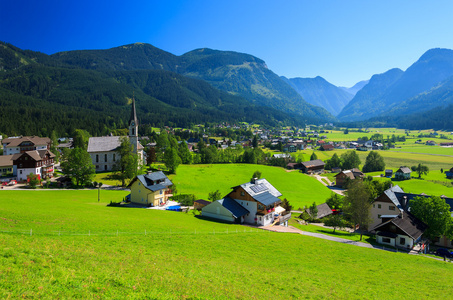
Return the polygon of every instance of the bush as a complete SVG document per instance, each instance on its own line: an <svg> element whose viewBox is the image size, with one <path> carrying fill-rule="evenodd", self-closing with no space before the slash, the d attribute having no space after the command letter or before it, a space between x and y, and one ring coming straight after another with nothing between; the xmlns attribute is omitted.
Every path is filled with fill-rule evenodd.
<svg viewBox="0 0 453 300"><path fill-rule="evenodd" d="M172 200L177 202L184 206L193 206L195 199L196 201L196 196L193 194L181 194L172 197Z"/></svg>

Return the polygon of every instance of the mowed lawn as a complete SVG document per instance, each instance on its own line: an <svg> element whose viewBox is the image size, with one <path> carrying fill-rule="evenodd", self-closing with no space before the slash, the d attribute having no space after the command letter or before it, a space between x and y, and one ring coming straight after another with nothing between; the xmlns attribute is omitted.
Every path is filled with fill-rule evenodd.
<svg viewBox="0 0 453 300"><path fill-rule="evenodd" d="M177 170L176 174L169 177L177 187L178 193L194 194L199 198L207 200L209 193L214 191L219 190L223 196L229 193L232 187L248 182L251 178L254 172L258 170L262 172L261 178L265 178L276 188L283 194L281 198L286 198L295 209L311 205L314 201L318 204L324 203L332 192L313 177L301 173L297 171L289 171L282 168L261 165L245 164L213 164L209 165L180 165Z"/></svg>
<svg viewBox="0 0 453 300"><path fill-rule="evenodd" d="M132 208L117 208L105 206L110 200L122 198L126 192L102 191L101 203L97 203L97 191L0 191L0 238L2 249L0 256L0 297L4 299L33 298L65 299L80 298L146 299L150 298L167 299L195 298L204 299L301 299L397 299L404 295L414 295L423 299L447 299L453 288L450 278L453 274L453 264L427 258L358 247L295 234L271 233L238 225L218 223L200 219L191 214ZM405 284L394 285L402 280ZM32 235L27 232L34 227ZM76 231L85 235L75 235Z"/></svg>

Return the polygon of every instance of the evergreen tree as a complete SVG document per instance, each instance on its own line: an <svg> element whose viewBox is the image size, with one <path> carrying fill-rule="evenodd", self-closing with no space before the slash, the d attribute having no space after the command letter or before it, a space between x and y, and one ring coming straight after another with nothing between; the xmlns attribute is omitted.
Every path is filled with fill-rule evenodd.
<svg viewBox="0 0 453 300"><path fill-rule="evenodd" d="M312 156L311 154L310 158L311 162L313 160L317 160L318 159L316 154L313 150Z"/></svg>

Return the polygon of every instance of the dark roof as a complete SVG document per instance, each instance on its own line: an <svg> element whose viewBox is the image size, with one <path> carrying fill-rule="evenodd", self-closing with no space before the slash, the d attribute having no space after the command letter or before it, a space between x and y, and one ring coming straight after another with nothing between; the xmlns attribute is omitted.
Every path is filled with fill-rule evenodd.
<svg viewBox="0 0 453 300"><path fill-rule="evenodd" d="M315 219L320 219L325 217L333 213L331 209L326 202L317 206L317 211L318 209L317 215ZM309 209L308 209L306 211L309 215Z"/></svg>
<svg viewBox="0 0 453 300"><path fill-rule="evenodd" d="M277 202L281 201L281 200L270 193L268 192L263 192L265 193L256 194L256 195L252 197L257 201L265 205L266 206L268 206Z"/></svg>
<svg viewBox="0 0 453 300"><path fill-rule="evenodd" d="M306 168L315 167L323 166L326 164L321 160L317 159L317 160L308 161L306 162L302 162L302 165L306 167Z"/></svg>
<svg viewBox="0 0 453 300"><path fill-rule="evenodd" d="M413 239L416 240L421 236L428 227L427 225L418 219L409 212L403 211L400 215L384 223L382 223L371 229L377 231L381 228L391 223L401 230L407 235Z"/></svg>
<svg viewBox="0 0 453 300"><path fill-rule="evenodd" d="M226 197L220 200L217 200L218 202L232 213L235 218L238 218L243 216L249 213L249 211L234 200L232 198Z"/></svg>
<svg viewBox="0 0 453 300"><path fill-rule="evenodd" d="M395 233L393 233L385 231L379 231L377 234L377 235L385 237L394 238L396 238L398 235Z"/></svg>
<svg viewBox="0 0 453 300"><path fill-rule="evenodd" d="M131 187L133 183L137 180L138 180L142 183L144 187L154 192L158 190L164 189L169 186L173 185L173 184L165 175L162 171L157 171L159 172L154 172L149 174L136 176L130 183L127 187ZM155 182L161 180L163 180L163 182L155 183Z"/></svg>
<svg viewBox="0 0 453 300"><path fill-rule="evenodd" d="M200 199L200 200L193 201L195 202L193 203L198 203L204 205L208 205L212 203L212 202L205 200Z"/></svg>

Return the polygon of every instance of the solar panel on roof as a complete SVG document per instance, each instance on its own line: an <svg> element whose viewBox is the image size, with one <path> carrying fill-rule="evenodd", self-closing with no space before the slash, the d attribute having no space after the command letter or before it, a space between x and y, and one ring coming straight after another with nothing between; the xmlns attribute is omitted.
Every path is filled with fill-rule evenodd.
<svg viewBox="0 0 453 300"><path fill-rule="evenodd" d="M250 187L253 192L258 193L259 193L268 189L266 185L262 184L257 184L259 185L255 185Z"/></svg>

